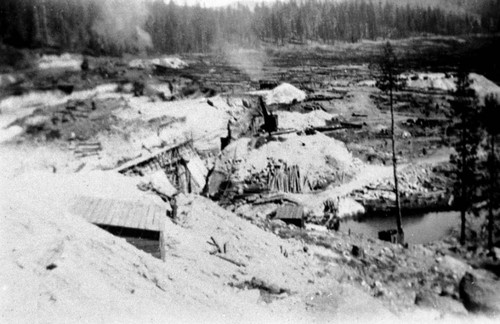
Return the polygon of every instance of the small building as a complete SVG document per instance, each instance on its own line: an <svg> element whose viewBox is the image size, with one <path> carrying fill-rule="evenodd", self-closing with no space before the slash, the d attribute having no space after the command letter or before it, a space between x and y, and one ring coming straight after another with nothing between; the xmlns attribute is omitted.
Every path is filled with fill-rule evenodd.
<svg viewBox="0 0 500 324"><path fill-rule="evenodd" d="M83 196L76 198L70 210L71 213L79 216L109 232L114 235L125 238L129 243L146 252L154 256L163 260L165 255L164 246L164 235L165 219L167 216L167 206L153 203L149 203Z"/></svg>
<svg viewBox="0 0 500 324"><path fill-rule="evenodd" d="M287 224L292 224L302 229L305 225L304 217L304 210L303 206L292 204L286 203L280 206L279 206L276 212L276 216L273 218L276 219L281 220Z"/></svg>

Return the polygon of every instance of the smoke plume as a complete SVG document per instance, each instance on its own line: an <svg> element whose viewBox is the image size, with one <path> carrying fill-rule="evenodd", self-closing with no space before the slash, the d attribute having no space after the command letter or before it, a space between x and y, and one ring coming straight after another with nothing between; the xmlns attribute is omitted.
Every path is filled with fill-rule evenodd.
<svg viewBox="0 0 500 324"><path fill-rule="evenodd" d="M151 37L144 29L148 16L148 10L144 1L120 0L100 0L96 2L100 9L100 13L92 27L92 31L96 34L104 47L113 48L119 51L136 51L140 52L153 47Z"/></svg>
<svg viewBox="0 0 500 324"><path fill-rule="evenodd" d="M235 67L250 77L251 80L256 81L262 79L264 76L264 66L267 59L266 53L262 51L246 49L226 47L224 52L227 59L230 65Z"/></svg>

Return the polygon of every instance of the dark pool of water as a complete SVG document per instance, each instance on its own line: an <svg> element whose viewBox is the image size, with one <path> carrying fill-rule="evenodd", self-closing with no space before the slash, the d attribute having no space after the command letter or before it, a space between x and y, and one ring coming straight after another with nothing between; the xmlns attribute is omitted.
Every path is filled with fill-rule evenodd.
<svg viewBox="0 0 500 324"><path fill-rule="evenodd" d="M451 230L459 226L460 222L460 212L452 211L447 212L432 212L421 215L403 216L403 227L405 234L405 241L414 244L422 244L442 239L449 235ZM358 220L348 220L341 223L340 230L347 233L350 229L352 233L362 234L366 237L378 238L378 232L383 230L396 229L396 222L394 217L380 216L371 217L367 216Z"/></svg>

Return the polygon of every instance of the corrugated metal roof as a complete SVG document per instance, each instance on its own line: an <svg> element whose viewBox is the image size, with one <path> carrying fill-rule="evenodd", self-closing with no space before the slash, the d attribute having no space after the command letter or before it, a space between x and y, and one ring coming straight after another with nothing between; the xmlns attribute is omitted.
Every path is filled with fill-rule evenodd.
<svg viewBox="0 0 500 324"><path fill-rule="evenodd" d="M104 225L116 226L137 229L156 231L162 231L167 210L166 207L160 206L156 204L147 204L136 202L115 200L111 199L88 197L83 196L77 198L70 211L74 214L78 215L95 224Z"/></svg>
<svg viewBox="0 0 500 324"><path fill-rule="evenodd" d="M301 206L290 204L285 204L277 208L275 219L302 219L304 210L303 206Z"/></svg>

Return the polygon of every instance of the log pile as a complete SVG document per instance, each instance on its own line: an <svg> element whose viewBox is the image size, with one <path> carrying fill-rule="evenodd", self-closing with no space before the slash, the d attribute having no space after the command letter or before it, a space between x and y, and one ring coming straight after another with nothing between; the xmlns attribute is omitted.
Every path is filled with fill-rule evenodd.
<svg viewBox="0 0 500 324"><path fill-rule="evenodd" d="M281 167L279 166L273 169L269 169L268 180L268 188L272 191L284 192L297 193L301 193L303 190L303 179L301 175L298 165L288 166L286 164Z"/></svg>
<svg viewBox="0 0 500 324"><path fill-rule="evenodd" d="M297 193L301 193L305 191L309 191L311 188L308 178L302 174L298 165L289 166L285 163L270 160L266 169L259 173L253 174L251 178L247 180L246 188L252 189L247 193L256 193L256 188L260 188L260 192L269 191L274 192Z"/></svg>
<svg viewBox="0 0 500 324"><path fill-rule="evenodd" d="M69 148L74 151L74 153L75 157L80 158L92 156L97 156L102 150L102 146L100 142L77 142L74 147Z"/></svg>

